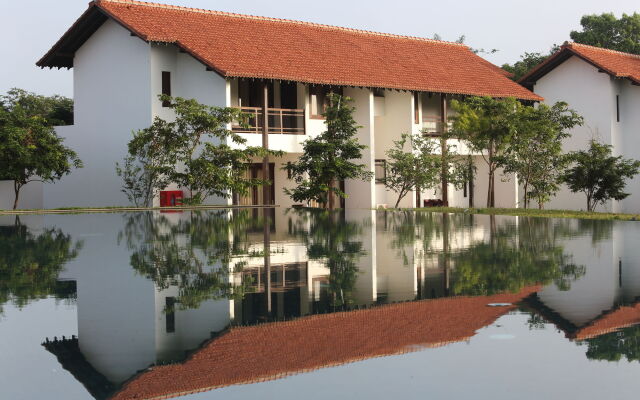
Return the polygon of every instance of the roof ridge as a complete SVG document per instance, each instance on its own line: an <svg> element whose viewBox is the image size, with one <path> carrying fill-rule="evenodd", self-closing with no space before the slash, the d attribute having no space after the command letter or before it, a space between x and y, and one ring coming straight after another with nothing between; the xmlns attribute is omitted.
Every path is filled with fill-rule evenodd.
<svg viewBox="0 0 640 400"><path fill-rule="evenodd" d="M348 32L402 39L414 40L446 45L459 46L469 48L466 44L456 42L426 38L422 37L387 33L325 24L282 18L269 17L229 12L195 8L159 3L135 0L94 0L93 3L99 6L102 3L128 4L173 10L186 11L198 13L224 16L273 22L283 22L329 29L340 30Z"/></svg>
<svg viewBox="0 0 640 400"><path fill-rule="evenodd" d="M584 47L592 49L599 51L617 54L630 57L640 59L640 55L606 48L596 46L573 42L567 42L566 41L565 46L570 47L576 46L577 47Z"/></svg>

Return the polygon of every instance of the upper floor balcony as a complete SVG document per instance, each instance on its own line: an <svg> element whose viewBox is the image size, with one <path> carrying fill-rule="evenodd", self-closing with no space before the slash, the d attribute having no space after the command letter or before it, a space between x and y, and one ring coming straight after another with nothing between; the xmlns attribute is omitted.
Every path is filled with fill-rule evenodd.
<svg viewBox="0 0 640 400"><path fill-rule="evenodd" d="M304 109L275 108L267 108L267 130L268 134L280 134L305 135L305 113ZM262 107L256 107L240 106L239 108L244 116L244 120L235 122L232 126L232 130L237 133L245 133L262 134L263 130L264 116Z"/></svg>
<svg viewBox="0 0 640 400"><path fill-rule="evenodd" d="M427 136L434 137L441 137L444 130L445 126L448 131L453 127L451 121L444 123L441 117L433 116L423 116L422 121L422 130Z"/></svg>

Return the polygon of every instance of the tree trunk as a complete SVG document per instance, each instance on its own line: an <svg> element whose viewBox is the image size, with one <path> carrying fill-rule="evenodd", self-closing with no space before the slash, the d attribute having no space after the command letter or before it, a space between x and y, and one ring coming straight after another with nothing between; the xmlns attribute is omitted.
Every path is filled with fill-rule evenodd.
<svg viewBox="0 0 640 400"><path fill-rule="evenodd" d="M18 205L19 200L19 196L20 190L22 186L16 181L14 181L14 190L15 196L13 206L13 210L16 210Z"/></svg>
<svg viewBox="0 0 640 400"><path fill-rule="evenodd" d="M328 200L328 207L330 210L334 210L335 206L334 191L333 193L334 185L334 181L332 178L329 183Z"/></svg>
<svg viewBox="0 0 640 400"><path fill-rule="evenodd" d="M490 208L494 207L495 203L494 198L495 192L494 188L495 182L494 176L495 172L494 159L493 161L494 153L494 146L492 141L489 146L489 181L488 188L487 207Z"/></svg>
<svg viewBox="0 0 640 400"><path fill-rule="evenodd" d="M528 181L526 182L525 183L523 188L524 192L524 209L527 209L529 204L528 187Z"/></svg>

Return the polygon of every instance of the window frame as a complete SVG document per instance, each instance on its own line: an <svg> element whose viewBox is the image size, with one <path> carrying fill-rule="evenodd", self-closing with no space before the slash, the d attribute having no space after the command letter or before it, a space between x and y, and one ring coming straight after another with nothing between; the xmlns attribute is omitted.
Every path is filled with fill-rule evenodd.
<svg viewBox="0 0 640 400"><path fill-rule="evenodd" d="M375 159L374 162L374 176L375 184L384 184L387 176L386 159ZM382 168L383 173L383 177L379 178L376 173L379 166L383 167Z"/></svg>

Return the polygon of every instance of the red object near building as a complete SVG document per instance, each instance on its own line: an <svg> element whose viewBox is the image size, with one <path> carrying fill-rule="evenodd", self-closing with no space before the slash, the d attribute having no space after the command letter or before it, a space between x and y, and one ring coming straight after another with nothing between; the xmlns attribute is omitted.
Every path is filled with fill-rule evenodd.
<svg viewBox="0 0 640 400"><path fill-rule="evenodd" d="M160 191L160 207L164 207L183 206L183 192L179 190L172 191Z"/></svg>

